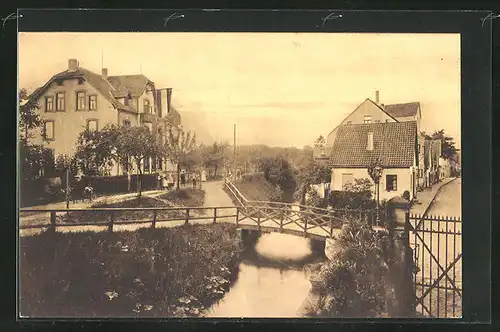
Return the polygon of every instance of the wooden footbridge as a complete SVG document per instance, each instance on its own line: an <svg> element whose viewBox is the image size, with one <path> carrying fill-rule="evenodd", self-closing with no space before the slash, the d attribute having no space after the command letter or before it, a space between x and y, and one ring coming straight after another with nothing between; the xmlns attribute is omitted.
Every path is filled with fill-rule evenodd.
<svg viewBox="0 0 500 332"><path fill-rule="evenodd" d="M230 181L226 179L224 187L235 202L235 206L199 207L165 207L143 208L94 208L72 209L20 209L20 216L21 221L19 229L22 236L38 233L42 230L48 229L61 232L101 231L106 230L110 232L117 231L133 230L146 227L158 228L179 226L189 224L207 224L220 222L234 224L239 228L267 232L276 232L318 239L333 238L338 235L344 223L348 222L350 217L363 218L368 218L369 211L335 210L324 209L300 205L274 202L254 201L247 200Z"/></svg>

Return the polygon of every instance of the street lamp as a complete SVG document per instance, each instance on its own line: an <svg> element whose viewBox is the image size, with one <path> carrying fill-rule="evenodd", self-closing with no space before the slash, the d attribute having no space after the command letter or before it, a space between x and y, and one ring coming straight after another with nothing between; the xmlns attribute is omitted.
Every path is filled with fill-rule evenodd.
<svg viewBox="0 0 500 332"><path fill-rule="evenodd" d="M376 221L378 225L379 219L379 187L380 179L382 175L383 169L381 165L380 164L379 160L378 160L369 167L368 172L370 176L376 185L376 194L377 198L376 211Z"/></svg>

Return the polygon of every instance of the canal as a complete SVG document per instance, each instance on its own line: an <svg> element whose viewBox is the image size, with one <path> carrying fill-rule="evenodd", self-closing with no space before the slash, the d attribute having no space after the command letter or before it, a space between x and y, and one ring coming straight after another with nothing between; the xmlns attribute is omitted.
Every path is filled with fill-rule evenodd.
<svg viewBox="0 0 500 332"><path fill-rule="evenodd" d="M301 317L304 304L311 288L308 269L309 264L318 263L325 259L321 245L308 239L296 236L276 233L265 233L261 235L257 231L249 236L255 238L244 240L245 249L237 280L225 295L220 302L211 307L206 313L205 317L268 318Z"/></svg>

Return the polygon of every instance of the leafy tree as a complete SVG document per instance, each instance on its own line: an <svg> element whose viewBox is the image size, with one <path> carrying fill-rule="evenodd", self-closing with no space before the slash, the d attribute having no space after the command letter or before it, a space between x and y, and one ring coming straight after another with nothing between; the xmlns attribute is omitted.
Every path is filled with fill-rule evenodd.
<svg viewBox="0 0 500 332"><path fill-rule="evenodd" d="M188 160L188 156L195 150L196 144L196 136L194 132L188 131L187 133L179 128L175 132L170 128L164 144L163 153L172 161L177 165L177 189L180 189L179 178L180 180L180 171L181 165L186 165Z"/></svg>
<svg viewBox="0 0 500 332"><path fill-rule="evenodd" d="M312 184L329 183L331 180L331 170L328 166L321 164L315 163L311 158L308 162L298 169L297 174L298 181L300 185L297 194L300 201L302 205L306 205L306 196Z"/></svg>
<svg viewBox="0 0 500 332"><path fill-rule="evenodd" d="M80 133L78 138L75 156L79 161L84 174L99 174L104 175L109 173L109 168L113 165L113 161L118 161L117 155L112 153L116 149L117 137L122 134L126 134L126 130L122 130L115 125L107 125L99 131L85 129L84 131Z"/></svg>
<svg viewBox="0 0 500 332"><path fill-rule="evenodd" d="M19 120L20 136L20 140L27 143L30 137L29 131L39 127L42 125L42 118L38 113L39 105L35 101L27 99L29 98L27 90L23 88L19 92L19 96L18 94L20 104L19 107Z"/></svg>
<svg viewBox="0 0 500 332"><path fill-rule="evenodd" d="M209 167L213 167L214 169L215 177L217 177L217 171L219 168L224 166L227 160L227 153L229 149L229 143L225 142L215 142L209 147L205 147L203 155L203 160L204 166Z"/></svg>
<svg viewBox="0 0 500 332"><path fill-rule="evenodd" d="M441 157L445 159L451 159L456 155L457 151L455 144L454 138L447 136L444 129L440 129L429 135L425 132L420 132L426 139L439 140L441 141Z"/></svg>
<svg viewBox="0 0 500 332"><path fill-rule="evenodd" d="M321 148L325 146L326 142L325 137L324 139L323 135L320 135L314 142L314 147L319 148Z"/></svg>
<svg viewBox="0 0 500 332"><path fill-rule="evenodd" d="M142 195L142 188L141 184L143 172L141 164L146 158L161 158L164 154L164 146L159 141L157 137L146 126L120 127L112 126L114 127L109 127L111 133L109 136L110 140L105 140L104 147L111 150L110 151L115 160L119 160L121 163L126 165L128 170L133 165L137 166L138 172L137 188L139 200ZM115 144L108 144L107 141L111 141Z"/></svg>
<svg viewBox="0 0 500 332"><path fill-rule="evenodd" d="M269 182L280 187L283 192L283 197L284 201L289 202L293 201L293 196L296 190L297 184L294 172L289 162L285 158L280 156L281 157L269 158L262 158L260 162L260 169L264 174L264 178Z"/></svg>
<svg viewBox="0 0 500 332"><path fill-rule="evenodd" d="M396 273L402 274L401 266L397 252L392 250L391 239L387 233L375 231L369 226L358 220L354 220L345 225L337 241L339 250L326 264L322 265L314 279L313 292L318 295L318 301L311 306L308 311L308 316L352 318L357 317L389 317L400 314L402 309L398 302L399 286L392 275Z"/></svg>
<svg viewBox="0 0 500 332"><path fill-rule="evenodd" d="M347 183L343 186L343 190L346 191L358 193L363 193L367 192L371 194L371 189L373 185L370 179L364 178L360 179L354 179L354 183Z"/></svg>
<svg viewBox="0 0 500 332"><path fill-rule="evenodd" d="M19 103L19 152L21 168L20 170L24 180L32 180L38 178L41 174L44 168L46 160L46 155L44 145L36 145L29 142L31 137L30 130L36 129L42 125L42 119L37 112L39 108L38 104L28 99L28 91L24 88L19 91L18 97Z"/></svg>

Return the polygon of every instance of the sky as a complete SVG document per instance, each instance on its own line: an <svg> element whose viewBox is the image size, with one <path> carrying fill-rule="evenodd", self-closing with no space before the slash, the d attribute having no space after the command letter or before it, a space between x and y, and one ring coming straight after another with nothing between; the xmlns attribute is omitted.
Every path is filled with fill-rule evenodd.
<svg viewBox="0 0 500 332"><path fill-rule="evenodd" d="M270 146L299 147L312 144L319 135L325 136L362 102L367 98L375 100L375 90L380 91L380 102L386 104L420 101L422 109L422 130L429 132L443 128L460 145L460 34L276 33L42 33L19 33L18 86L32 91L46 82L53 75L66 69L70 58L78 59L81 67L100 73L102 67L108 68L108 75L144 74L159 88L171 87L173 102L182 116L184 127L195 131L199 142L209 143L216 140L233 142L233 124L237 126L237 144L265 144Z"/></svg>

